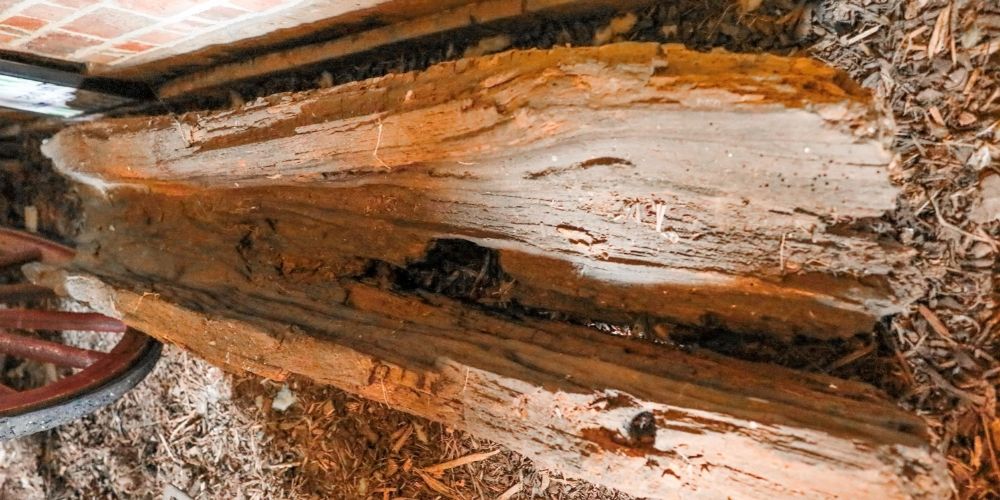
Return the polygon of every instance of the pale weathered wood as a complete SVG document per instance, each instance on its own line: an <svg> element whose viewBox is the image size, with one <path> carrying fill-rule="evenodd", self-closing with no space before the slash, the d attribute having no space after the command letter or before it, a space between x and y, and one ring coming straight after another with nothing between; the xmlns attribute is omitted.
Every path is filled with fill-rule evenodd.
<svg viewBox="0 0 1000 500"><path fill-rule="evenodd" d="M763 365L728 360L705 353L683 353L656 345L605 336L590 329L541 320L509 321L478 312L445 298L397 294L362 284L349 285L346 303L323 303L298 294L287 296L214 295L156 285L145 292L111 288L90 276L33 268L33 278L168 342L175 343L233 371L248 371L281 381L292 375L305 376L496 441L558 471L645 498L946 498L952 491L944 459L927 445L922 421L884 401L870 386ZM651 412L656 430L647 440L633 438L629 431L643 412Z"/></svg>
<svg viewBox="0 0 1000 500"><path fill-rule="evenodd" d="M570 9L621 9L638 7L653 1L625 0L604 1L590 0L485 0L447 8L443 6L422 16L413 16L395 23L320 43L298 46L231 63L217 65L172 79L159 87L157 93L162 98L172 98L211 88L222 87L236 81L284 71L365 52L393 44L412 40L434 34L535 14ZM379 4L376 10L380 12L393 9L408 8L398 1ZM409 7L413 13L421 11Z"/></svg>
<svg viewBox="0 0 1000 500"><path fill-rule="evenodd" d="M301 94L272 96L233 111L98 121L63 130L43 148L60 170L82 182L85 223L75 264L81 277L35 276L168 342L179 344L218 364L279 379L298 373L502 443L563 472L641 496L857 498L941 497L950 485L942 458L929 448L922 424L864 385L603 334L584 325L592 321L719 327L788 338L804 334L825 338L854 335L910 299L916 278L906 270L907 254L841 222L878 216L895 202L879 125L864 95L839 73L808 60L689 51L652 44L623 44L596 48L517 52L438 65L426 72L394 76ZM428 261L435 245L458 238L496 251L498 271L485 262L479 275L494 279L484 297L448 298L399 277ZM648 410L656 426L655 440L629 435L630 422Z"/></svg>
<svg viewBox="0 0 1000 500"><path fill-rule="evenodd" d="M222 226L215 231L236 238L278 224L286 241L304 237L313 244L283 248L285 260L329 261L335 275L353 272L342 261L374 258L402 266L422 258L431 240L457 236L500 251L504 269L517 281L511 297L525 305L622 323L643 316L686 325L719 324L736 331L791 337L801 334L824 338L867 332L878 318L897 311L921 292L905 250L848 229L846 221L877 217L894 205L897 191L889 181L888 156L879 138L883 131L864 94L841 73L810 60L719 53L701 54L657 44L617 44L604 47L515 52L441 64L421 73L398 75L300 94L271 96L234 111L97 121L61 132L43 148L65 173L94 186L135 185L170 195L165 199L141 196L109 211L94 207L86 245L105 245L116 238L143 238L142 233L110 233L108 228L150 210L172 216L192 209L189 199L215 207L207 219L197 210L182 216Z"/></svg>

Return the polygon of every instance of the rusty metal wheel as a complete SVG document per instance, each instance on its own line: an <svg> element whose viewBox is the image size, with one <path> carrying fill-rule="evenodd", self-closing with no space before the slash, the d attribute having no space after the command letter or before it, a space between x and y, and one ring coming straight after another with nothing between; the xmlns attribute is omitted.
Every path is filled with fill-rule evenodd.
<svg viewBox="0 0 1000 500"><path fill-rule="evenodd" d="M113 402L141 381L153 369L162 345L140 332L129 328L119 320L95 313L32 309L18 307L0 309L0 369L16 360L18 369L30 362L48 369L45 382L36 386L15 388L3 383L3 371L0 371L0 439L8 439L41 431L75 420ZM0 228L0 269L17 279L21 265L32 262L62 264L72 259L73 250L27 233ZM17 282L0 284L0 306L7 307L18 304L45 302L44 298L53 296L52 291L35 285ZM65 335L58 332L74 332L74 337L94 337L90 344L109 346L102 349L91 346L80 347L64 343Z"/></svg>

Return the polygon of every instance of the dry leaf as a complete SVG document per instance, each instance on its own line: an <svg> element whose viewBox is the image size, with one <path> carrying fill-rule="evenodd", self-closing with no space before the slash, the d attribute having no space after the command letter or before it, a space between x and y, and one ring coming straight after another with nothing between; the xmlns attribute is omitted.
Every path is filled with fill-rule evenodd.
<svg viewBox="0 0 1000 500"><path fill-rule="evenodd" d="M991 164L992 160L992 155L989 146L983 145L972 154L967 161L967 165L977 170L982 170Z"/></svg>
<svg viewBox="0 0 1000 500"><path fill-rule="evenodd" d="M970 215L970 219L981 224L989 223L1000 218L1000 175L990 175L981 181L980 186L981 199L978 204L972 211Z"/></svg>
<svg viewBox="0 0 1000 500"><path fill-rule="evenodd" d="M762 4L762 0L738 0L740 7L743 12L751 12L759 8Z"/></svg>

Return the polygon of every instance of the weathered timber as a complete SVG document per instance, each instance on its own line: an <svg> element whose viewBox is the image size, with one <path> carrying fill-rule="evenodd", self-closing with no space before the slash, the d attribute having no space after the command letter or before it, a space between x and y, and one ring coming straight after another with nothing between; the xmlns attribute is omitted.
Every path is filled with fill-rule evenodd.
<svg viewBox="0 0 1000 500"><path fill-rule="evenodd" d="M467 3L448 8L446 4L437 6L436 10L422 15L412 15L419 12L411 3L396 1L381 2L365 11L348 13L347 18L370 18L373 12L382 14L401 9L409 16L379 27L354 33L328 41L279 50L248 59L214 66L175 78L160 86L157 92L161 98L174 98L188 93L231 84L236 81L283 71L366 52L389 45L454 30L541 13L551 13L570 10L580 12L600 10L634 8L653 3L652 0L489 0Z"/></svg>
<svg viewBox="0 0 1000 500"><path fill-rule="evenodd" d="M180 73L185 75L169 80L158 89L162 97L178 96L186 92L222 85L241 79L328 61L427 36L472 27L496 27L496 23L533 15L556 16L598 14L641 8L653 4L655 0L356 0L352 2L319 2L279 18L272 18L261 36L235 40L225 31L209 32L190 40L136 56L112 65L91 64L88 70L89 74L121 79L158 79L167 74ZM245 26L252 32L261 32L259 21L251 18L233 27L238 30ZM325 40L321 42L302 45L301 41L309 38ZM247 60L247 54L261 54Z"/></svg>
<svg viewBox="0 0 1000 500"><path fill-rule="evenodd" d="M921 421L888 403L866 385L601 334L588 321L721 326L740 332L836 338L863 332L917 292L904 253L847 222L878 217L895 203L879 124L864 94L839 73L809 60L687 51L653 44L622 44L596 48L514 52L438 65L425 72L387 77L303 94L273 96L231 111L96 121L62 131L43 148L60 170L83 183L85 222L73 275L36 273L36 279L221 365L280 379L297 373L490 438L573 476L650 497L940 497L951 487L941 458L928 447ZM433 262L433 249L457 240L491 249L469 281L484 292L448 297L415 278ZM461 270L430 281L464 280ZM652 418L657 431L631 423Z"/></svg>
<svg viewBox="0 0 1000 500"><path fill-rule="evenodd" d="M868 331L880 317L896 312L920 292L906 251L851 228L849 221L877 217L893 206L897 191L889 181L888 156L879 139L883 129L864 94L839 72L807 59L692 52L672 45L617 44L604 47L513 52L438 65L424 72L398 75L300 94L270 96L233 111L104 120L77 126L59 134L43 149L67 175L111 192L112 205L95 196L89 212L90 231L80 239L85 249L103 249L98 268L115 259L139 270L132 247L181 247L196 253L214 237L227 252L213 266L244 266L235 244L246 238L266 238L275 251L283 266L326 269L333 277L355 273L356 260L378 259L401 267L421 258L432 240L460 237L500 251L503 268L515 282L509 298L525 306L562 311L574 316L625 322L641 316L688 325L720 325L735 331L780 336L842 337ZM190 273L149 271L159 279L184 280ZM176 260L187 265L193 257L177 250ZM147 191L110 189L121 185L140 186ZM171 230L181 239L158 243Z"/></svg>
<svg viewBox="0 0 1000 500"><path fill-rule="evenodd" d="M142 292L108 286L92 276L34 268L34 279L171 343L175 343L233 371L248 371L278 380L299 374L496 441L558 471L647 498L946 498L951 489L944 459L927 445L922 420L890 404L864 384L727 359L705 353L684 353L658 345L605 335L591 329L547 320L512 320L496 317L443 297L395 293L357 282L346 287L344 302L325 302L300 293L266 295L232 291L217 293L155 285Z"/></svg>

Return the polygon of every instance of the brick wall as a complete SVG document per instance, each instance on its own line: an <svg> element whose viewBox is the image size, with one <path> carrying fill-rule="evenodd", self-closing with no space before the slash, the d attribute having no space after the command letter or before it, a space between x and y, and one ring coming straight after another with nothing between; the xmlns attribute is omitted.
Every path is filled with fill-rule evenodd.
<svg viewBox="0 0 1000 500"><path fill-rule="evenodd" d="M312 21L306 16L296 15L296 11L313 12L312 2L301 0L0 0L0 48L65 60L116 66L133 64L196 50L201 39L219 43L264 35L279 27ZM365 2L341 2L330 0L329 4Z"/></svg>

